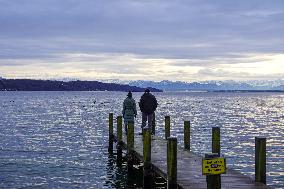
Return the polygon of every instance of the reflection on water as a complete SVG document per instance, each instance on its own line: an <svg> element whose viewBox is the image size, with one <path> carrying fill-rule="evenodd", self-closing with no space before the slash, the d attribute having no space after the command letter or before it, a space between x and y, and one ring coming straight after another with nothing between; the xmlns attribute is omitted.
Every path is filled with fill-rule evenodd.
<svg viewBox="0 0 284 189"><path fill-rule="evenodd" d="M121 114L122 102L127 93L115 92L0 92L0 188L36 187L41 188L141 188L141 167L137 166L134 177L127 177L127 172L125 160L121 166L117 166L115 153L112 157L107 151L108 139L107 121L109 112L114 112L115 116ZM171 134L178 137L179 143L182 147L183 125L183 120L191 120L191 130L192 150L200 154L211 151L211 126L221 126L221 140L222 153L226 156L229 166L233 167L248 175L253 176L254 172L254 136L267 136L267 184L280 188L284 186L284 94L279 93L170 93L156 93L159 104L157 111L157 135L163 137L164 127L164 115L170 115L172 124ZM165 182L156 176L156 188L165 187ZM135 132L139 132L141 121L141 115L137 115ZM134 93L134 98L138 101L142 93Z"/></svg>
<svg viewBox="0 0 284 189"><path fill-rule="evenodd" d="M107 169L107 175L105 178L105 185L106 187L111 186L118 189L121 188L125 188L127 185L127 169L125 161L121 166L117 166L116 161L116 157L112 155L110 155L108 156Z"/></svg>

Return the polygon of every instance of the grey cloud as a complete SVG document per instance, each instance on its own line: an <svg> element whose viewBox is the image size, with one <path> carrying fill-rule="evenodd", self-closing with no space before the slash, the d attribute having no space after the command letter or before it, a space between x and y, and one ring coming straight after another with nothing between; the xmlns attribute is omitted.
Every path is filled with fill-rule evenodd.
<svg viewBox="0 0 284 189"><path fill-rule="evenodd" d="M93 54L104 53L133 54L138 57L147 58L185 59L187 61L174 63L173 66L194 65L214 65L216 59L234 63L238 63L242 57L232 58L235 54L266 53L284 53L283 33L284 29L284 4L282 0L267 1L253 0L249 1L245 0L222 0L218 1L202 0L179 0L175 1L153 0L142 1L134 0L111 0L107 1L95 0L67 0L63 1L53 0L0 0L0 61L0 65L14 64L10 60L7 64L7 59L13 59L17 60L26 59L43 60L42 62L54 63L63 61L62 54L82 53ZM23 60L22 64L28 63Z"/></svg>
<svg viewBox="0 0 284 189"><path fill-rule="evenodd" d="M271 61L271 58L266 57L262 58L258 57L253 57L253 55L243 54L232 54L228 53L230 54L225 54L217 56L208 57L201 57L197 59L184 59L178 60L180 59L175 60L171 65L180 67L191 66L199 66L197 67L204 66L202 67L210 66L210 67L218 65L229 64L251 63L256 63L268 61Z"/></svg>
<svg viewBox="0 0 284 189"><path fill-rule="evenodd" d="M266 73L260 74L253 74L246 72L237 72L227 71L222 69L218 69L206 68L198 71L198 72L196 75L196 77L200 78L204 78L206 79L210 78L214 78L222 80L234 79L235 80L243 80L250 79L254 80L273 79L282 79L284 76L284 74L264 74Z"/></svg>

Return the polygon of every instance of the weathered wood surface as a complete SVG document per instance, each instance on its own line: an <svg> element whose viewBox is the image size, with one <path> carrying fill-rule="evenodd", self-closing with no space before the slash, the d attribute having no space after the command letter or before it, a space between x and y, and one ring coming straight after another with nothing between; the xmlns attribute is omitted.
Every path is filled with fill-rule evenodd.
<svg viewBox="0 0 284 189"><path fill-rule="evenodd" d="M202 157L180 147L178 147L177 156L177 179L178 185L180 188L207 189L206 180L206 176L202 174ZM221 178L222 182L222 189L239 189L243 188L248 189L262 189L271 188L261 183L258 183L249 177L242 174L232 169L228 168L226 174L222 174ZM152 144L151 161L153 170L163 177L165 180L167 177L167 140L163 139L152 136ZM143 162L143 146L142 135L135 134L134 150L134 154ZM123 140L124 146L126 149L126 135L123 135Z"/></svg>

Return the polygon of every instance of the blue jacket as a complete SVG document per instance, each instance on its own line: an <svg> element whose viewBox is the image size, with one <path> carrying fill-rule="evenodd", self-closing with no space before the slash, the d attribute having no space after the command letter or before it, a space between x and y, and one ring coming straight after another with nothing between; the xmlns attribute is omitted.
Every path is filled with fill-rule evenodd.
<svg viewBox="0 0 284 189"><path fill-rule="evenodd" d="M124 100L123 104L123 108L122 112L125 124L127 124L129 122L134 122L134 117L137 115L136 104L135 100L132 98L128 97Z"/></svg>

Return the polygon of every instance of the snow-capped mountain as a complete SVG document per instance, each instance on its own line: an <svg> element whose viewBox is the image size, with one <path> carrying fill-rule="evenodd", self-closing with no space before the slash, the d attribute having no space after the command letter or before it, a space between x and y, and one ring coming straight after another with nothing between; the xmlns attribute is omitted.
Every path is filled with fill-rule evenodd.
<svg viewBox="0 0 284 189"><path fill-rule="evenodd" d="M125 80L113 79L101 79L103 80L98 80L98 81L106 83L110 83L123 84L128 84L132 81Z"/></svg>
<svg viewBox="0 0 284 189"><path fill-rule="evenodd" d="M116 80L116 83L122 83L145 88L147 87L151 87L159 89L166 91L175 91L198 90L204 90L208 91L225 90L284 90L284 80L278 79L280 80L262 81L235 81L231 80L227 81L209 81L191 82L173 81L165 80L157 82L155 81L146 81L142 80L132 81L122 81Z"/></svg>
<svg viewBox="0 0 284 189"><path fill-rule="evenodd" d="M65 82L74 81L81 80L79 78L67 77L61 77L57 78L52 78L48 80L58 81L62 81Z"/></svg>

